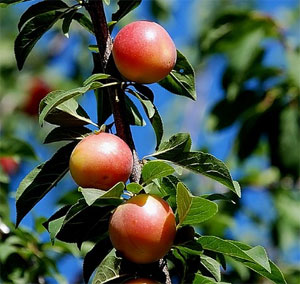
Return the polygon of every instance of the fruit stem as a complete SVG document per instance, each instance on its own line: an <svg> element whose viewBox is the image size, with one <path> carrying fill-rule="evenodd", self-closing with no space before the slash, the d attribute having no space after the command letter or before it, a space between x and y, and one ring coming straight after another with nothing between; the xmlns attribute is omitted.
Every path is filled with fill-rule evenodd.
<svg viewBox="0 0 300 284"><path fill-rule="evenodd" d="M106 19L103 5L103 1L94 1L90 0L84 5L90 15L93 25L98 48L99 50L98 56L98 57L94 62L94 72L105 73L106 69L110 73L114 73L116 69L113 60L110 60L110 57L112 49L112 40L109 31ZM129 124L127 120L124 93L120 86L116 86L107 88L109 96L115 123L117 135L126 142L132 151L133 155L133 168L130 181L139 183L141 175L141 167L132 136Z"/></svg>

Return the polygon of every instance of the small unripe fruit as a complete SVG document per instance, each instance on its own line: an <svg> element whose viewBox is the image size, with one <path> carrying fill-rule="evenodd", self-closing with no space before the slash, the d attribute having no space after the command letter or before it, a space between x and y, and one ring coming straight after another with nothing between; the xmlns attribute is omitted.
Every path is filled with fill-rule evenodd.
<svg viewBox="0 0 300 284"><path fill-rule="evenodd" d="M174 214L168 203L161 198L151 195L145 194L141 194L131 198L125 203L117 207L111 218L109 226L109 232L110 238L114 247L123 254L124 257L133 262L141 264L146 263L151 263L156 261L163 257L170 249L174 240L176 232L176 223Z"/></svg>
<svg viewBox="0 0 300 284"><path fill-rule="evenodd" d="M159 284L159 282L146 278L138 278L136 279L131 279L125 282L125 284Z"/></svg>
<svg viewBox="0 0 300 284"><path fill-rule="evenodd" d="M106 190L110 188L119 182L126 182L131 174L133 163L133 159L131 150L125 142L115 135L101 132L101 133L89 135L79 142L72 152L69 165L71 174L74 180L79 186L87 188L96 188Z"/></svg>
<svg viewBox="0 0 300 284"><path fill-rule="evenodd" d="M160 81L168 75L175 65L177 56L175 44L165 29L156 23L147 21L136 21L127 25L121 29L114 40L112 52L115 63L120 73L128 80L140 83L152 83Z"/></svg>

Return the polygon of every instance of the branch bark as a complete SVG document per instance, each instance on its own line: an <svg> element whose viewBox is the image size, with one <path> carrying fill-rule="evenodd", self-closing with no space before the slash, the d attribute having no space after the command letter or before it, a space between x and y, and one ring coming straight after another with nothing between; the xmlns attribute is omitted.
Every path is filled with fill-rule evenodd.
<svg viewBox="0 0 300 284"><path fill-rule="evenodd" d="M112 41L107 24L102 0L91 0L85 4L85 6L91 17L94 28L97 44L99 51L99 60L94 61L97 66L95 66L96 72L102 72L109 71L109 74L117 75L115 72L115 66L112 60L111 61ZM124 91L119 87L109 88L108 94L109 93L117 134L121 138L128 144L132 151L133 155L133 168L130 180L139 183L141 175L141 165L136 151L129 124L127 120L124 95ZM165 260L161 259L159 262L159 268L165 276L165 284L171 284L171 281L167 265Z"/></svg>
<svg viewBox="0 0 300 284"><path fill-rule="evenodd" d="M117 73L113 62L110 58L112 49L112 41L107 24L102 0L90 1L85 4L85 6L90 15L94 27L95 35L99 52L99 60L95 61L97 65L94 69L98 72L103 72L107 71L111 74ZM112 108L117 134L121 138L128 144L132 151L133 155L133 168L130 180L137 183L140 181L141 173L141 168L130 129L130 126L127 121L124 94L123 90L120 88L109 88L108 91Z"/></svg>

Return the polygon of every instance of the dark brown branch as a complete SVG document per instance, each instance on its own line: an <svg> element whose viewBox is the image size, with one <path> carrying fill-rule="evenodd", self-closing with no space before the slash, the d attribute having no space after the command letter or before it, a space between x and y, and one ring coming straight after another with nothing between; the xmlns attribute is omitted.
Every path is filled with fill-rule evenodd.
<svg viewBox="0 0 300 284"><path fill-rule="evenodd" d="M107 70L109 74L115 75L115 67L113 62L110 58L112 47L112 41L107 24L102 0L90 0L85 6L90 15L93 24L100 56L99 60L94 60L96 65L94 69L98 72L104 72ZM126 112L124 92L120 87L116 88L109 88L108 93L109 93L117 134L121 138L128 144L132 151L134 160L132 173L130 180L139 183L141 175L141 165L136 151L129 124L127 119ZM171 281L166 261L162 259L158 263L159 268L165 276L165 284L171 284Z"/></svg>
<svg viewBox="0 0 300 284"><path fill-rule="evenodd" d="M108 73L115 75L116 72L114 64L110 57L112 49L112 41L107 24L104 10L102 0L93 1L91 0L85 4L85 6L91 17L94 28L97 44L99 51L99 60L93 61L99 66L95 66L95 70L98 72L102 72L109 71ZM141 174L141 168L138 156L135 147L130 128L130 126L127 121L126 110L125 106L124 93L120 88L110 88L108 91L112 108L115 123L117 134L122 139L128 144L132 151L134 160L133 169L131 176L131 181L139 182Z"/></svg>

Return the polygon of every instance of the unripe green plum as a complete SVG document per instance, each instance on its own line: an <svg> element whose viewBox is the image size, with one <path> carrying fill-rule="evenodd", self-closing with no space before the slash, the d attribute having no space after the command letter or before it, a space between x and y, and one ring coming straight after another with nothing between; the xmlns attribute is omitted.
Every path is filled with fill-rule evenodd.
<svg viewBox="0 0 300 284"><path fill-rule="evenodd" d="M74 180L79 186L87 188L95 188L105 190L107 190L119 182L126 182L131 174L133 162L132 152L126 143L120 138L112 134L101 132L101 133L89 135L79 142L72 152L69 165L71 174Z"/></svg>
<svg viewBox="0 0 300 284"><path fill-rule="evenodd" d="M122 28L116 36L113 45L112 54L118 70L128 80L140 83L152 83L160 81L168 75L175 65L177 56L175 44L167 32L163 27L156 23L148 21L137 21L129 24Z"/></svg>
<svg viewBox="0 0 300 284"><path fill-rule="evenodd" d="M118 251L122 253L125 258L135 263L142 264L155 262L167 254L173 243L176 232L176 223L174 213L168 203L161 198L153 195L141 194L131 198L125 203L117 207L111 218L109 225L109 234L113 245Z"/></svg>
<svg viewBox="0 0 300 284"><path fill-rule="evenodd" d="M136 279L131 279L125 282L124 284L158 284L160 283L156 281L151 279L145 278L138 278Z"/></svg>

